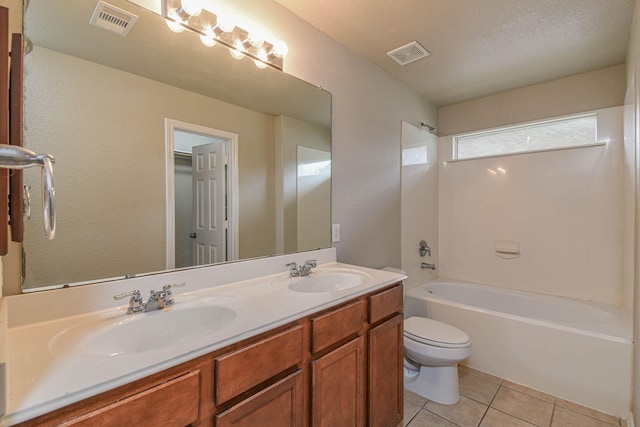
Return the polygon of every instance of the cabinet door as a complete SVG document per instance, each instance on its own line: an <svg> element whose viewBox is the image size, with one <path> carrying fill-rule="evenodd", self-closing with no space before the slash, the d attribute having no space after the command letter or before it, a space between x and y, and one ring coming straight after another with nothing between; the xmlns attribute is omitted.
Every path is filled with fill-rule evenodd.
<svg viewBox="0 0 640 427"><path fill-rule="evenodd" d="M100 409L62 424L78 427L131 426L149 426L182 427L198 421L199 411L200 381L200 371L195 371L171 380L145 391L113 403Z"/></svg>
<svg viewBox="0 0 640 427"><path fill-rule="evenodd" d="M312 410L311 423L313 427L325 426L329 427L342 426L365 426L365 397L364 393L365 377L364 338L359 337L312 362L312 396L311 400Z"/></svg>
<svg viewBox="0 0 640 427"><path fill-rule="evenodd" d="M401 422L403 414L403 322L402 315L397 315L369 331L369 380L368 384L369 402L368 418L370 427L387 426L395 426Z"/></svg>
<svg viewBox="0 0 640 427"><path fill-rule="evenodd" d="M300 370L245 400L216 417L216 427L252 427L256 426L289 427L300 427L304 425L304 378Z"/></svg>

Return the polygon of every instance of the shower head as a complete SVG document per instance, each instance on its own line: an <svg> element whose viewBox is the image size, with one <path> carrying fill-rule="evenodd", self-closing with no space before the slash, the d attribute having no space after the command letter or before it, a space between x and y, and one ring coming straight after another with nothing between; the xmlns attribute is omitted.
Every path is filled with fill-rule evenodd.
<svg viewBox="0 0 640 427"><path fill-rule="evenodd" d="M420 127L423 128L427 128L428 131L433 134L437 136L437 129L434 127L427 124L423 122L421 122Z"/></svg>

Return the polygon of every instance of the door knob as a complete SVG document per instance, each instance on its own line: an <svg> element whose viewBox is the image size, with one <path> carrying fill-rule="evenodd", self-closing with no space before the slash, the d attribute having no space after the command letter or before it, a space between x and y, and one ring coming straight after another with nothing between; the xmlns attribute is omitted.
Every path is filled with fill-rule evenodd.
<svg viewBox="0 0 640 427"><path fill-rule="evenodd" d="M197 235L194 231L194 233L192 233L188 236L193 239L194 239L198 236Z"/></svg>

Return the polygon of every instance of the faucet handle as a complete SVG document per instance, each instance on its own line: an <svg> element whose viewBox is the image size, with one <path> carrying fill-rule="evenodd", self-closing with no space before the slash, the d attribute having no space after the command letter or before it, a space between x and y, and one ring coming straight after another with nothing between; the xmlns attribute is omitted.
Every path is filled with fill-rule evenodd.
<svg viewBox="0 0 640 427"><path fill-rule="evenodd" d="M310 260L306 260L304 265L311 268L315 268L317 265L317 261L314 259Z"/></svg>
<svg viewBox="0 0 640 427"><path fill-rule="evenodd" d="M186 282L181 282L177 283L165 284L163 287L163 291L170 291L171 288L182 287L186 286Z"/></svg>
<svg viewBox="0 0 640 427"><path fill-rule="evenodd" d="M132 296L132 298L140 297L141 299L141 294L140 290L134 290L132 291L131 291L120 294L113 296L114 300L120 300L128 296Z"/></svg>
<svg viewBox="0 0 640 427"><path fill-rule="evenodd" d="M295 277L299 276L299 272L298 267L296 262L293 262L285 264L285 266L290 268L290 277Z"/></svg>
<svg viewBox="0 0 640 427"><path fill-rule="evenodd" d="M127 314L131 314L141 312L145 310L144 304L142 298L140 290L131 291L116 295L113 298L116 300L120 300L128 296L131 297L129 301L129 306L127 310Z"/></svg>
<svg viewBox="0 0 640 427"><path fill-rule="evenodd" d="M179 282L181 283L176 283L166 284L163 286L162 291L165 295L164 294L164 299L163 306L170 306L175 304L175 303L171 289L177 287L182 287L186 286L186 282Z"/></svg>

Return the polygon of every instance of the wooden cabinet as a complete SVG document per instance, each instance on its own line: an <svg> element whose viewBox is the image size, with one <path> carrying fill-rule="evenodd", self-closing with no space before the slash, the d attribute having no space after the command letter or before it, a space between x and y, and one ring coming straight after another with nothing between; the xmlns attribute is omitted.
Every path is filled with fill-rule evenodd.
<svg viewBox="0 0 640 427"><path fill-rule="evenodd" d="M215 372L215 403L219 405L263 383L290 368L298 366L302 363L303 355L303 337L302 326L297 325L273 336L269 337L225 355L218 357L214 360Z"/></svg>
<svg viewBox="0 0 640 427"><path fill-rule="evenodd" d="M300 427L305 425L304 400L304 380L301 369L293 374L259 392L216 417L216 427L248 427L265 425L283 427Z"/></svg>
<svg viewBox="0 0 640 427"><path fill-rule="evenodd" d="M369 323L372 325L397 313L401 313L403 308L403 287L401 286L395 286L375 294L371 295L367 298L369 302L368 319Z"/></svg>
<svg viewBox="0 0 640 427"><path fill-rule="evenodd" d="M402 315L403 301L403 286L395 286L381 292L368 296L369 320L370 328L368 332L368 387L367 392L369 401L368 408L368 427L389 426L394 426L402 422L403 416L403 319Z"/></svg>
<svg viewBox="0 0 640 427"><path fill-rule="evenodd" d="M403 415L403 377L402 372L403 338L402 310L403 306L403 290L400 284L311 318L312 361L311 376L311 426L394 426L401 423ZM325 350L335 348L329 353Z"/></svg>
<svg viewBox="0 0 640 427"><path fill-rule="evenodd" d="M369 400L368 427L389 426L396 425L402 421L403 415L403 323L402 315L398 314L394 317L369 330L369 339L368 392Z"/></svg>
<svg viewBox="0 0 640 427"><path fill-rule="evenodd" d="M269 425L275 427L330 426L397 426L402 419L402 284L396 284L354 299L338 306L311 315L145 378L92 397L20 424L24 426L151 426L182 427L187 426L236 427Z"/></svg>
<svg viewBox="0 0 640 427"><path fill-rule="evenodd" d="M365 304L364 300L358 300L341 307L319 315L311 317L311 327L312 331L311 342L311 353L316 354L343 340L356 335L363 330L365 320L364 313Z"/></svg>
<svg viewBox="0 0 640 427"><path fill-rule="evenodd" d="M352 426L356 427L365 425L365 361L364 338L360 336L312 362L311 375L311 405L312 409L311 422L312 427Z"/></svg>
<svg viewBox="0 0 640 427"><path fill-rule="evenodd" d="M71 420L65 424L77 427L94 427L128 425L134 426L152 425L156 426L169 425L176 425L187 426L197 421L199 416L199 397L200 383L199 372L191 372L114 403Z"/></svg>

